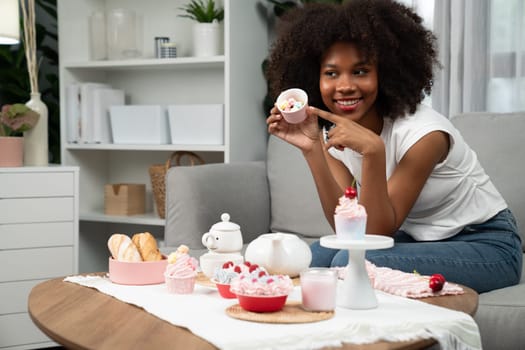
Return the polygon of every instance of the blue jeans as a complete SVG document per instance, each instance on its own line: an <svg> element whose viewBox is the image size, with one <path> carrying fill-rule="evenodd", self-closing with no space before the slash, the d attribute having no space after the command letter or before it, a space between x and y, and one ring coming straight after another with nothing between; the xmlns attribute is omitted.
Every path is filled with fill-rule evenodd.
<svg viewBox="0 0 525 350"><path fill-rule="evenodd" d="M505 209L484 223L466 226L462 231L454 236L444 240L423 242L415 240L403 231L398 231L394 237L395 243L392 248L366 251L366 259L378 266L396 269L407 272L416 271L423 275L430 275L434 273L442 273L447 280L467 286L480 293L509 286L520 282L522 267L522 253L521 242L515 218L509 209ZM323 247L317 241L311 244L312 256L311 266L321 266L325 267L344 266L348 265L348 251L332 249Z"/></svg>

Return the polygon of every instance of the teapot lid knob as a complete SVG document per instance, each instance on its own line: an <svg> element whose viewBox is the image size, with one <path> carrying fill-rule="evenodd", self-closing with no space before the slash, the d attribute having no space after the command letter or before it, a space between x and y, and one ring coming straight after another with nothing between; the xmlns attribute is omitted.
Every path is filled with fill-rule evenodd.
<svg viewBox="0 0 525 350"><path fill-rule="evenodd" d="M221 216L221 220L224 222L228 222L230 219L230 215L227 213L223 213Z"/></svg>
<svg viewBox="0 0 525 350"><path fill-rule="evenodd" d="M231 231L240 230L240 226L237 224L229 221L231 216L227 213L223 213L222 215L221 213L221 221L216 223L217 224L212 225L211 230L222 231Z"/></svg>

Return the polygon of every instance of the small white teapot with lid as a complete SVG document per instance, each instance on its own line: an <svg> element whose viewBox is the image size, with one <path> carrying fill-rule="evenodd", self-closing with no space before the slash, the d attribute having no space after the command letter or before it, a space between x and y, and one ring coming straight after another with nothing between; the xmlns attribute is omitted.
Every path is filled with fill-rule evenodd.
<svg viewBox="0 0 525 350"><path fill-rule="evenodd" d="M221 221L211 226L210 231L202 235L202 244L205 246L211 251L219 253L226 253L239 252L242 250L243 240L239 225L229 221L231 216L227 213L223 213L221 216Z"/></svg>
<svg viewBox="0 0 525 350"><path fill-rule="evenodd" d="M300 272L308 268L311 262L312 256L311 251L307 243L302 240L296 235L287 233L269 233L261 235L249 244L245 252L245 260L260 265L267 269L270 274L285 274L291 277L299 276Z"/></svg>

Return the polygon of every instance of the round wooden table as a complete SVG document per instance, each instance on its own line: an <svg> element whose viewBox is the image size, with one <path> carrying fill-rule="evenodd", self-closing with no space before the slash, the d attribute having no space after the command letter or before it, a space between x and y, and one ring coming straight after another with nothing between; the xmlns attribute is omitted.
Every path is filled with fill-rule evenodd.
<svg viewBox="0 0 525 350"><path fill-rule="evenodd" d="M213 345L184 328L175 326L154 316L140 308L126 303L91 288L68 282L63 282L63 278L57 278L40 283L33 288L28 298L28 311L34 323L51 339L69 349L164 349L169 348L192 349L217 349ZM464 287L465 291L462 295L435 297L420 299L425 302L468 313L473 316L478 306L478 295L474 290ZM437 343L432 339L403 342L380 342L363 345L346 344L342 349L423 349Z"/></svg>

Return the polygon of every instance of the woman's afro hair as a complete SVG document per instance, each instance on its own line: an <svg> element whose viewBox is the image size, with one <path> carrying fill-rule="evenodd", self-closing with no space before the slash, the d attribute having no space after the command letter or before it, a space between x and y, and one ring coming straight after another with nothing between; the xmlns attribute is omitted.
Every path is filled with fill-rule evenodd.
<svg viewBox="0 0 525 350"><path fill-rule="evenodd" d="M281 91L293 87L303 88L309 94L309 104L326 110L319 91L320 63L323 55L332 44L339 41L352 43L358 46L367 59L377 63L379 91L376 106L379 113L384 117L396 118L409 112L413 113L426 94L431 93L434 65L439 66L434 35L422 25L422 19L409 8L392 0L349 0L342 4L310 3L289 10L282 16L277 29L277 36L270 53L265 76L269 82L270 98L274 100Z"/></svg>

